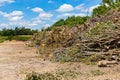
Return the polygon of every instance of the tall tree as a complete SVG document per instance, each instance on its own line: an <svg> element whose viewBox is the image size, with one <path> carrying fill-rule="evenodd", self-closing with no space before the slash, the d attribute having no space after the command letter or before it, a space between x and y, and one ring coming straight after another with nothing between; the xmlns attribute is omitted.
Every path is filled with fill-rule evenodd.
<svg viewBox="0 0 120 80"><path fill-rule="evenodd" d="M105 5L109 6L111 8L115 8L115 0L102 0L102 4Z"/></svg>

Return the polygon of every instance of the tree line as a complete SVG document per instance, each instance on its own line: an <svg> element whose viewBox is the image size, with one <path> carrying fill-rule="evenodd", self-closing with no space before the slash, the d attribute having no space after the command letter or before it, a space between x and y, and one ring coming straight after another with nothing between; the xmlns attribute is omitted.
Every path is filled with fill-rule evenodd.
<svg viewBox="0 0 120 80"><path fill-rule="evenodd" d="M119 10L120 12L120 0L102 0L101 5L100 3L100 7L99 5L98 7L93 9L92 16L93 17L97 15L102 15L108 13L110 10L115 9ZM77 16L71 16L73 17L69 17L66 19L61 19L56 22L50 27L49 27L45 30L50 30L55 27L65 26L70 27L75 25L79 25L84 24L87 20L87 19L91 17L87 16L83 16L85 17Z"/></svg>
<svg viewBox="0 0 120 80"><path fill-rule="evenodd" d="M120 0L102 0L102 1L101 5L94 9L93 10L93 14L91 15L95 16L98 15L102 15L113 9L116 9L120 11Z"/></svg>
<svg viewBox="0 0 120 80"><path fill-rule="evenodd" d="M16 27L13 29L9 29L5 28L0 31L0 35L3 36L10 36L23 35L32 35L37 32L39 31L37 30L32 30L28 28L22 27L18 28L20 27Z"/></svg>
<svg viewBox="0 0 120 80"><path fill-rule="evenodd" d="M88 18L91 18L87 16L83 17L77 16L71 16L73 17L69 17L66 19L61 19L56 22L50 27L47 28L47 30L51 30L52 28L57 27L65 26L70 27L81 24L84 24Z"/></svg>

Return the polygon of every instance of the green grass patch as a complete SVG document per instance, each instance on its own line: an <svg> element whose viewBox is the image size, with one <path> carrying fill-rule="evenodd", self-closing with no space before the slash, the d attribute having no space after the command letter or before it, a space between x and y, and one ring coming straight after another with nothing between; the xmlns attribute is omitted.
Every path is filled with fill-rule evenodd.
<svg viewBox="0 0 120 80"><path fill-rule="evenodd" d="M0 36L0 43L1 43L7 40L9 38L6 36Z"/></svg>
<svg viewBox="0 0 120 80"><path fill-rule="evenodd" d="M15 36L14 35L13 40L23 41L27 41L31 39L32 37L32 35L17 35L19 36Z"/></svg>
<svg viewBox="0 0 120 80"><path fill-rule="evenodd" d="M16 36L0 36L0 43L1 43L7 40L11 41L12 40L25 41L27 41L31 39L32 37L32 35L20 35Z"/></svg>

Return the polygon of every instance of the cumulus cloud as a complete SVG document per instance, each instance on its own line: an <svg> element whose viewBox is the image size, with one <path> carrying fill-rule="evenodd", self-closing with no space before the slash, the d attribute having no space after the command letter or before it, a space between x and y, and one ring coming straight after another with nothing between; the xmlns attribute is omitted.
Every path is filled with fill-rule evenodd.
<svg viewBox="0 0 120 80"><path fill-rule="evenodd" d="M22 19L23 17L23 12L21 11L14 11L10 13L8 13L0 11L0 15L1 15L8 20L13 21L17 21Z"/></svg>
<svg viewBox="0 0 120 80"><path fill-rule="evenodd" d="M0 23L0 27L4 28L9 26L7 25L9 24L4 23Z"/></svg>
<svg viewBox="0 0 120 80"><path fill-rule="evenodd" d="M64 4L60 6L57 10L59 12L70 12L74 10L74 7L72 5L68 4Z"/></svg>
<svg viewBox="0 0 120 80"><path fill-rule="evenodd" d="M33 20L50 20L50 19L53 15L53 14L46 12L41 8L37 7L35 8L33 8L32 11L34 12L38 12L40 14Z"/></svg>
<svg viewBox="0 0 120 80"><path fill-rule="evenodd" d="M39 14L38 18L42 19L43 20L48 20L54 15L50 13L42 13L40 14Z"/></svg>
<svg viewBox="0 0 120 80"><path fill-rule="evenodd" d="M0 27L7 27L5 28L17 26L21 27L25 26L23 27L32 27L37 26L41 23L38 23L33 21L29 21L22 20L18 21L10 21L6 23L0 23Z"/></svg>
<svg viewBox="0 0 120 80"><path fill-rule="evenodd" d="M13 3L15 1L13 0L0 0L0 6L4 5L6 3Z"/></svg>
<svg viewBox="0 0 120 80"><path fill-rule="evenodd" d="M25 8L27 9L31 9L34 13L38 13L38 15L37 16L33 16L35 17L30 19L31 20L25 20L24 18L24 14L26 14L21 11L17 11L17 10L7 13L9 12L4 12L0 11L0 15L3 16L4 20L5 18L6 20L5 22L7 23L0 23L0 28L1 26L3 27L18 26L27 26L31 27L36 26L34 27L39 26L41 26L45 28L49 27L51 23L55 22L59 19L68 17L69 16L86 16L86 13L89 11L91 13L93 9L99 6L100 5L95 5L88 8L89 7L85 7L85 4L81 4L76 6L73 6L69 4L64 4L60 6L59 5L58 9L54 10L56 12L51 11L47 12L42 9L43 8L38 7L32 8L32 10L30 7ZM3 3L1 4L6 3L11 3L15 1L13 0L0 0L0 4ZM52 0L49 0L48 3L52 3ZM54 17L55 20L50 20Z"/></svg>
<svg viewBox="0 0 120 80"><path fill-rule="evenodd" d="M64 13L62 14L57 16L57 18L60 18L73 16L87 16L83 13Z"/></svg>
<svg viewBox="0 0 120 80"><path fill-rule="evenodd" d="M85 4L81 4L75 7L76 10L80 10L83 9L84 5Z"/></svg>
<svg viewBox="0 0 120 80"><path fill-rule="evenodd" d="M41 13L45 11L41 8L37 7L35 8L33 8L32 11L35 12Z"/></svg>

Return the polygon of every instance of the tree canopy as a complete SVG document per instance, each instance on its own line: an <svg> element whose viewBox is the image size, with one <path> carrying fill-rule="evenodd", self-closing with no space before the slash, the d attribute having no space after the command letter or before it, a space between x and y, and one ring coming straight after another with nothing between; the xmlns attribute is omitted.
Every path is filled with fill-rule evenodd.
<svg viewBox="0 0 120 80"><path fill-rule="evenodd" d="M93 16L97 15L101 15L106 13L111 10L116 8L120 10L120 0L102 0L102 1L101 5L94 9L93 10L93 15L92 13Z"/></svg>
<svg viewBox="0 0 120 80"><path fill-rule="evenodd" d="M87 16L83 17L77 16L70 16L72 17L68 17L68 18L64 20L65 19L61 19L54 23L51 27L47 28L47 30L50 30L54 27L59 27L64 26L69 27L81 24L84 24L89 17Z"/></svg>
<svg viewBox="0 0 120 80"><path fill-rule="evenodd" d="M31 35L39 31L37 30L32 30L28 28L22 27L21 28L17 27L13 29L7 29L5 28L1 30L3 31L0 31L0 34L3 36L9 36L22 35Z"/></svg>

